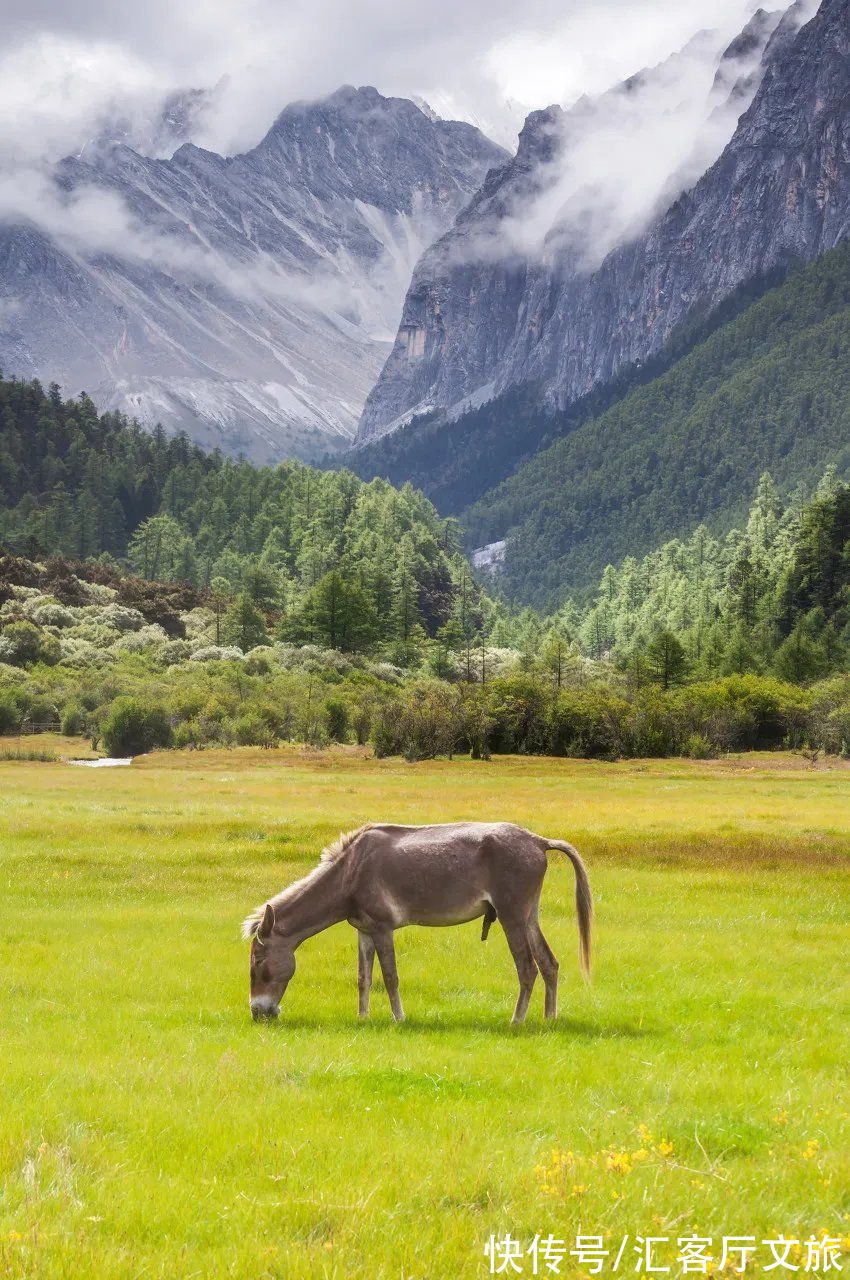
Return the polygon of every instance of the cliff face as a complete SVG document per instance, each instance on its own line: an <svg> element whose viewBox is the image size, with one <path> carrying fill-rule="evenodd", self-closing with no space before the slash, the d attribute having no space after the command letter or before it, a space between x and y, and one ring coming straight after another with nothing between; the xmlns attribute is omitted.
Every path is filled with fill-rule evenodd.
<svg viewBox="0 0 850 1280"><path fill-rule="evenodd" d="M293 454L309 458L350 440L366 396L388 351L413 266L425 247L447 228L503 152L471 126L432 118L408 100L385 98L372 88L344 88L323 101L287 107L257 148L229 159L185 143L168 159L152 159L120 141L105 139L50 172L26 216L5 216L0 224L0 367L7 373L58 381L68 395L85 388L102 408L120 408L150 423L161 420L169 429L185 428L196 441L264 461Z"/></svg>
<svg viewBox="0 0 850 1280"><path fill-rule="evenodd" d="M364 441L392 430L416 412L435 407L453 411L519 383L538 383L551 403L563 407L628 366L657 353L675 328L693 312L708 312L741 284L769 273L789 259L812 260L847 236L850 217L850 0L825 0L816 15L801 28L797 5L761 40L759 63L728 74L742 44L733 44L717 67L726 105L735 110L750 101L719 158L690 188L650 221L647 229L594 261L576 231L583 230L568 206L537 253L504 255L500 222L517 220L517 204L533 202L555 148L569 147L589 108L583 103L566 117L556 109L529 117L516 159L493 173L450 232L420 260L406 301L399 336L361 419L359 438ZM754 31L741 37L751 50Z"/></svg>

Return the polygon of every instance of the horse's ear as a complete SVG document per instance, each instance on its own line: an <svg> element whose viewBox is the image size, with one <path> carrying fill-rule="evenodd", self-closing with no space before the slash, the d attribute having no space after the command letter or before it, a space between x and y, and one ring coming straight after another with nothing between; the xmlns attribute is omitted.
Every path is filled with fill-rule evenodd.
<svg viewBox="0 0 850 1280"><path fill-rule="evenodd" d="M275 922L275 916L274 911L270 903L267 903L257 931L257 936L262 939L267 939L271 934L273 930Z"/></svg>

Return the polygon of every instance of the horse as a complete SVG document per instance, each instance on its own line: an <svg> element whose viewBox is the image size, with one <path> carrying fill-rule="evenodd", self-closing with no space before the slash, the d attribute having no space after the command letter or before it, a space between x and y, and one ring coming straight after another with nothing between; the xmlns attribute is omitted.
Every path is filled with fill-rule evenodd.
<svg viewBox="0 0 850 1280"><path fill-rule="evenodd" d="M304 940L344 920L358 931L359 1017L368 1018L374 959L377 953L394 1020L404 1021L393 939L394 930L413 924L435 927L462 924L483 917L482 942L496 920L501 924L516 966L520 989L511 1022L518 1025L524 1021L538 969L545 983L545 1018L557 1016L558 963L539 926L538 907L550 849L561 851L570 859L575 873L580 969L589 979L593 904L587 870L578 852L569 842L540 836L511 823L462 822L436 825L410 826L371 823L342 835L322 852L317 867L258 908L244 920L242 935L251 940L249 1004L254 1020L278 1018L283 995L296 969L295 950Z"/></svg>

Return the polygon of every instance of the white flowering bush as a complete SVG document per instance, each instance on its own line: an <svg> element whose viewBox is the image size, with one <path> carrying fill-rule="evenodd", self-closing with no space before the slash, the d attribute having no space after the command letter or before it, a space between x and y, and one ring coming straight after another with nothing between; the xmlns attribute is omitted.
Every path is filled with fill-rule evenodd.
<svg viewBox="0 0 850 1280"><path fill-rule="evenodd" d="M369 663L369 670L380 679L392 683L399 683L403 678L405 673L398 667L388 662Z"/></svg>
<svg viewBox="0 0 850 1280"><path fill-rule="evenodd" d="M92 603L104 605L108 604L116 599L118 594L116 589L104 584L85 582L78 578L74 580L80 585L86 596Z"/></svg>
<svg viewBox="0 0 850 1280"><path fill-rule="evenodd" d="M213 642L215 633L215 618L211 611L202 607L197 607L192 610L181 614L180 617L185 629L187 638L192 639L203 639L208 643Z"/></svg>
<svg viewBox="0 0 850 1280"><path fill-rule="evenodd" d="M277 644L275 648L279 663L284 669L293 671L316 672L324 670L334 670L342 674L348 672L355 665L349 657L335 650L327 649L311 644L296 646L289 644Z"/></svg>
<svg viewBox="0 0 850 1280"><path fill-rule="evenodd" d="M64 638L86 642L100 649L108 649L112 647L118 638L119 634L115 629L105 626L97 619L89 618L62 632Z"/></svg>
<svg viewBox="0 0 850 1280"><path fill-rule="evenodd" d="M61 604L51 597L31 597L23 603L22 613L39 626L56 628L60 629L73 626L77 620L77 610Z"/></svg>
<svg viewBox="0 0 850 1280"><path fill-rule="evenodd" d="M169 666L179 665L188 660L191 654L191 646L189 641L181 639L171 639L164 644L159 652L160 661Z"/></svg>
<svg viewBox="0 0 850 1280"><path fill-rule="evenodd" d="M108 665L111 660L109 652L85 639L71 635L66 631L60 636L60 662L71 667L95 669Z"/></svg>
<svg viewBox="0 0 850 1280"><path fill-rule="evenodd" d="M99 610L98 616L100 623L122 633L138 631L146 625L144 616L137 610L114 603L111 603Z"/></svg>
<svg viewBox="0 0 850 1280"><path fill-rule="evenodd" d="M221 646L211 645L196 650L190 657L190 661L203 662L244 660L244 655L238 647L232 646Z"/></svg>
<svg viewBox="0 0 850 1280"><path fill-rule="evenodd" d="M138 630L126 633L117 640L112 647L114 651L136 653L151 650L156 650L160 651L168 640L168 636L164 629L158 624L147 624Z"/></svg>

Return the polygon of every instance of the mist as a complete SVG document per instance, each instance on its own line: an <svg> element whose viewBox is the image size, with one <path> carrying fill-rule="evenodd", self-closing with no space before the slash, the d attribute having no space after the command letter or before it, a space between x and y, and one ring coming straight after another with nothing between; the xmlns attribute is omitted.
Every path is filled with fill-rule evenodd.
<svg viewBox="0 0 850 1280"><path fill-rule="evenodd" d="M738 31L756 6L756 0L692 0L684 6L671 0L506 0L435 0L416 9L387 0L367 0L353 7L338 0L209 0L202 6L191 0L152 0L144 7L116 5L107 0L80 0L70 7L53 0L7 0L0 68L0 107L4 120L0 160L56 160L81 148L120 119L138 146L156 133L156 116L168 94L192 88L214 91L208 109L199 117L194 142L225 155L255 146L282 108L295 99L323 97L343 83L372 84L386 94L423 97L442 115L470 120L510 148L527 112L554 102L570 105L584 94L598 94L640 68L664 60L704 26Z"/></svg>

